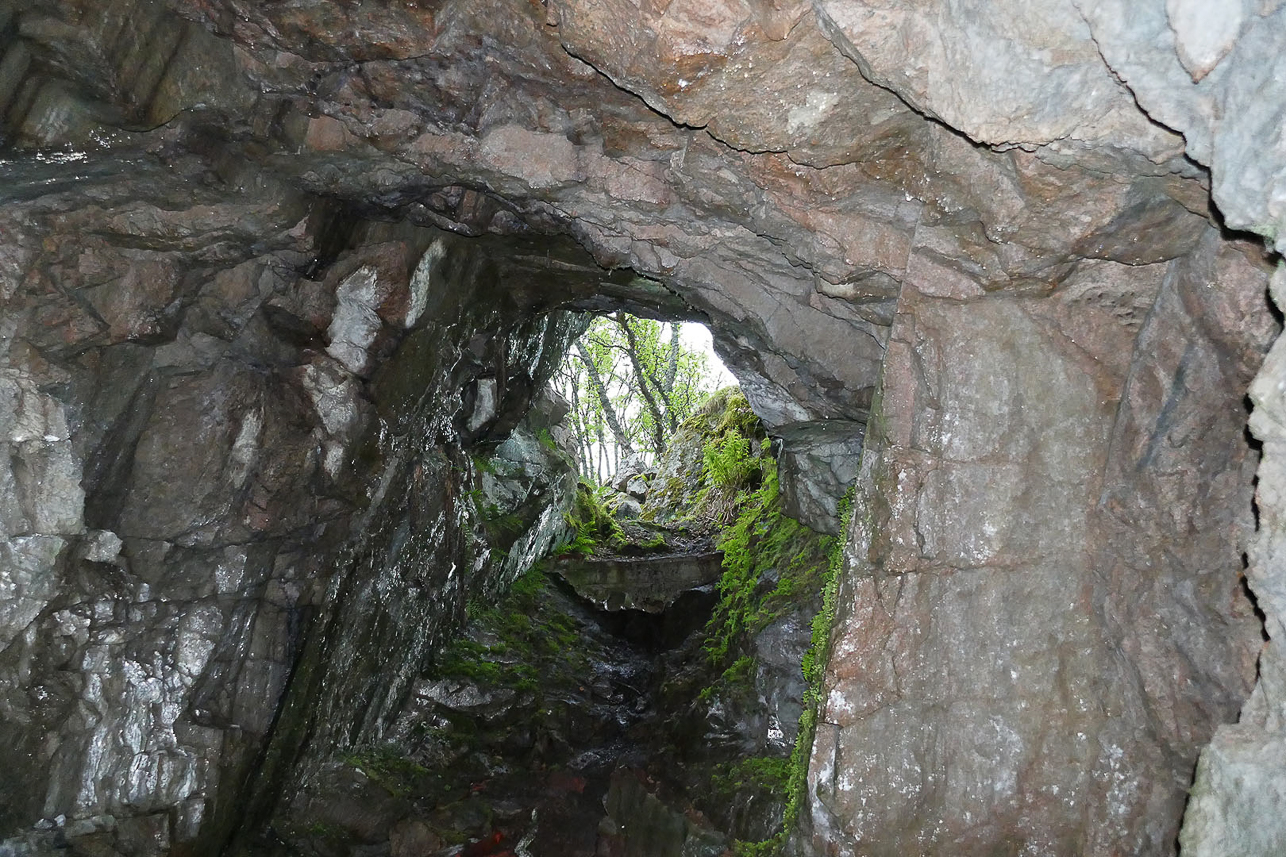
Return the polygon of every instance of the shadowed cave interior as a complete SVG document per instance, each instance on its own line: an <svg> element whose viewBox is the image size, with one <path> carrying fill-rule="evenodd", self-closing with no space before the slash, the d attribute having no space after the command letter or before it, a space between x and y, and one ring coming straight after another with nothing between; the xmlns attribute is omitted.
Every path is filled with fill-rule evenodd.
<svg viewBox="0 0 1286 857"><path fill-rule="evenodd" d="M685 2L296 0L252 6L231 0L0 0L0 855L532 855L1272 855L1284 853L1280 441L1286 438L1281 333L1283 5L1043 0L1039 3ZM561 405L546 384L591 315L616 312L705 323L739 385L695 412L656 463L597 494L576 486Z"/></svg>

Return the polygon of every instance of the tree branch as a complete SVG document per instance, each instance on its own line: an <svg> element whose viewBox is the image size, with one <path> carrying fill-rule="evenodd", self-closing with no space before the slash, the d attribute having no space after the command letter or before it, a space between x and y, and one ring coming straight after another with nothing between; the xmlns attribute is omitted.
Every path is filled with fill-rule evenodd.
<svg viewBox="0 0 1286 857"><path fill-rule="evenodd" d="M666 420L649 387L649 377L642 364L638 352L638 344L636 335L623 314L618 313L613 317L625 334L629 346L627 352L636 374L640 391L653 418L653 430L656 454L660 456L666 450L665 433Z"/></svg>
<svg viewBox="0 0 1286 857"><path fill-rule="evenodd" d="M616 440L617 444L629 454L633 454L633 447L619 420L616 412L611 402L596 365L584 345L578 342L576 347L581 360L585 366L591 385L594 389L604 413L604 417Z"/></svg>

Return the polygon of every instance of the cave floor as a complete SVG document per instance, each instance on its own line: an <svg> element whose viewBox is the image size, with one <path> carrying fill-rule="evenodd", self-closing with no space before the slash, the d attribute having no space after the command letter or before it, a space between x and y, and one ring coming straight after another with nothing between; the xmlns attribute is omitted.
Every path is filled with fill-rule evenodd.
<svg viewBox="0 0 1286 857"><path fill-rule="evenodd" d="M497 856L580 857L725 853L729 841L696 808L692 795L712 759L708 753L689 766L688 753L703 740L704 720L674 700L696 701L704 681L703 629L715 599L712 585L687 592L666 611L604 610L581 597L558 576L535 573L536 581L521 581L501 606L473 615L462 637L446 648L419 682L384 744L352 752L328 766L320 778L298 794L270 833L280 854L463 857Z"/></svg>

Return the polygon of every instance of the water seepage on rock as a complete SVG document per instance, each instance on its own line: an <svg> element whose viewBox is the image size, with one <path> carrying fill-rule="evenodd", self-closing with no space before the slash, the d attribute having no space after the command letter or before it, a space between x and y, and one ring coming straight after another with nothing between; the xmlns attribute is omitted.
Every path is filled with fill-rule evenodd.
<svg viewBox="0 0 1286 857"><path fill-rule="evenodd" d="M7 836L41 819L111 817L117 826L94 834L103 848L128 849L134 819L164 818L171 842L223 841L249 813L264 811L298 757L296 726L318 713L318 697L290 684L292 676L357 681L361 691L335 695L322 723L355 726L382 688L394 698L405 672L349 667L392 650L413 661L432 633L450 623L470 595L501 586L514 575L502 558L528 564L561 534L564 464L534 438L505 450L510 492L491 503L515 521L494 543L469 499L478 475L461 445L494 450L520 421L577 322L565 314L532 318L481 296L500 276L498 269L455 258L451 237L425 230L376 227L353 247L344 243L314 280L296 272L321 255L328 210L263 184L258 201L221 209L177 178L189 164L174 166L166 183L142 169L133 188L84 182L71 192L96 192L105 217L145 209L156 216L127 218L88 248L56 221L66 196L4 211L47 239L44 257L30 258L24 286L5 292L7 329L30 325L4 341L4 462L0 582L10 590L4 628L4 763L13 774L0 779L0 814ZM51 282L76 293L146 262L187 270L185 329L171 341L149 329L103 326L88 303L66 302ZM351 367L325 352L338 291L357 271L370 284L362 336L341 325ZM476 376L499 378L494 411L482 425L466 426L461 391ZM329 653L308 642L314 618L342 614L350 623ZM174 295L142 291L135 312L159 318ZM450 270L410 283L426 246ZM276 717L284 693L308 699L298 719ZM267 757L289 760L248 777L249 766L275 741ZM44 848L64 834L51 829L32 846ZM401 619L376 629L389 608ZM363 579L352 587L340 582L350 572Z"/></svg>
<svg viewBox="0 0 1286 857"><path fill-rule="evenodd" d="M648 702L648 688L654 683L655 657L599 624L604 615L536 570L525 576L498 606L476 615L463 636L447 645L419 680L383 745L359 751L344 764L363 769L385 786L385 801L400 799L403 818L387 831L391 848L396 848L400 829L419 826L442 840L467 843L471 853L514 851L521 842L534 854L594 855L610 776L620 757L642 758L641 737L656 728L647 724L665 715ZM291 842L304 849L317 846L315 809L330 799L331 787L311 785L313 800L297 802L290 818L281 820ZM352 838L360 831L334 831Z"/></svg>

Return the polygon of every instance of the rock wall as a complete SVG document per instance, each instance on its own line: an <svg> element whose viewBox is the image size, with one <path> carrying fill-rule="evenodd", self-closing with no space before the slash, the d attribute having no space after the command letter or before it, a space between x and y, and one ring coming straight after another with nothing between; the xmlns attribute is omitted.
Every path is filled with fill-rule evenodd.
<svg viewBox="0 0 1286 857"><path fill-rule="evenodd" d="M784 443L791 503L825 527L863 442L862 495L831 671L831 745L816 748L815 847L863 854L912 846L949 853L1169 853L1197 749L1243 702L1261 639L1239 576L1251 520L1242 393L1276 324L1261 292L1286 235L1283 72L1286 8L1280 2L777 0L483 0L245 3L235 0L0 1L0 196L0 421L8 464L0 468L3 723L3 836L53 815L154 818L134 833L222 843L240 816L224 785L259 806L308 764L292 734L337 747L377 725L431 631L409 631L391 617L422 618L392 546L440 544L398 523L447 521L461 463L443 436L474 444L516 422L537 357L557 348L529 319L550 306L628 305L707 320L757 411ZM1201 767L1185 852L1220 854L1282 793L1280 766L1236 786L1239 767L1269 759L1279 737L1273 642L1241 725L1222 729ZM1274 358L1253 390L1265 458L1248 577L1274 641L1280 625L1273 417L1281 370ZM263 776L244 780L272 722L283 723ZM406 647L406 662L374 664L375 642ZM318 715L319 693L370 707ZM495 239L473 253L434 230ZM482 281L501 303L464 301ZM443 531L468 553L466 525Z"/></svg>
<svg viewBox="0 0 1286 857"><path fill-rule="evenodd" d="M1282 520L1282 397L1286 384L1286 367L1282 363L1283 345L1280 337L1249 391L1254 407L1249 428L1263 444L1256 491L1259 532L1249 550L1247 577L1264 617L1265 635L1270 638L1258 658L1258 682L1235 725L1221 725L1202 754L1180 836L1182 854L1244 856L1273 853L1286 849L1286 830L1274 822L1286 800L1286 778L1280 763L1284 729L1282 643L1286 636L1282 618L1286 613L1283 601ZM1282 293L1285 269L1279 266L1271 288L1279 307L1286 298Z"/></svg>
<svg viewBox="0 0 1286 857"><path fill-rule="evenodd" d="M1045 297L949 301L904 290L885 363L883 389L868 431L851 540L857 547L846 570L810 777L815 845L819 853L1171 854L1194 759L1218 723L1231 721L1254 681L1261 626L1235 572L1251 522L1250 477L1256 461L1243 444L1241 393L1274 326L1244 324L1268 282L1263 268L1211 235L1194 258L1132 270L1156 295L1145 313L1135 314L1072 285Z"/></svg>
<svg viewBox="0 0 1286 857"><path fill-rule="evenodd" d="M429 645L457 621L465 601L499 587L539 545L491 545L469 499L477 475L466 448L487 449L514 427L577 329L572 317L520 308L503 282L525 274L510 253L433 230L366 223L257 174L255 199L241 203L200 191L204 165L182 157L97 181L91 176L24 202L22 181L45 182L24 164L11 165L4 228L11 260L4 312L3 586L7 595L0 677L5 689L0 813L6 837L36 825L36 833L6 843L18 852L97 835L131 853L154 853L201 836L206 849L218 849L246 818L268 813L284 781L307 774L308 745L331 751L380 731ZM531 521L532 538L554 536L562 523L555 511ZM46 832L58 817L95 821ZM553 492L535 501L540 510L563 501ZM509 551L512 562L489 559L492 547Z"/></svg>

